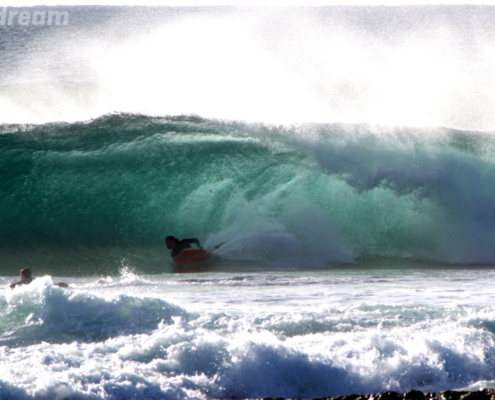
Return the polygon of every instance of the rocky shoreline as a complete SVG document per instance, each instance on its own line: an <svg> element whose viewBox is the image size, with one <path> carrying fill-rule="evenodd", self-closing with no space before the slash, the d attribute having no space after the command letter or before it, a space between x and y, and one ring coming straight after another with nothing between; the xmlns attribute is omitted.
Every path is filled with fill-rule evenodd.
<svg viewBox="0 0 495 400"><path fill-rule="evenodd" d="M495 389L485 389L480 391L454 391L430 392L425 393L416 390L412 390L406 393L401 393L390 391L377 394L356 394L334 397L324 397L312 400L495 400ZM265 398L262 400L286 400L282 398Z"/></svg>

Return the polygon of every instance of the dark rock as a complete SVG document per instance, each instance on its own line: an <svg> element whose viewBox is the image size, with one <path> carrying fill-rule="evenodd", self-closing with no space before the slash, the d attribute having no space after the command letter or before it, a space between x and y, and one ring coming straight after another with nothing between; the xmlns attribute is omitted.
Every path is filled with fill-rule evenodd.
<svg viewBox="0 0 495 400"><path fill-rule="evenodd" d="M460 397L461 400L490 400L491 396L487 391L483 390L484 391L472 392L468 392L464 394L463 393Z"/></svg>
<svg viewBox="0 0 495 400"><path fill-rule="evenodd" d="M417 390L411 390L405 394L392 391L388 391L380 394L353 394L335 397L328 396L312 400L495 400L495 389L483 389L485 390L475 392L459 391L452 391L450 390L437 393L433 392L424 393ZM264 398L261 400L286 400L278 397L276 398Z"/></svg>
<svg viewBox="0 0 495 400"><path fill-rule="evenodd" d="M393 391L389 391L382 393L374 398L378 400L403 400L403 395Z"/></svg>
<svg viewBox="0 0 495 400"><path fill-rule="evenodd" d="M404 395L404 400L423 400L425 399L425 395L423 392L416 390L411 390Z"/></svg>
<svg viewBox="0 0 495 400"><path fill-rule="evenodd" d="M349 394L351 395L340 396L336 398L332 399L335 400L358 400L361 396L362 395L353 394Z"/></svg>
<svg viewBox="0 0 495 400"><path fill-rule="evenodd" d="M439 392L439 396L441 400L458 400L462 397L460 396L466 392L461 392L448 390L440 393Z"/></svg>

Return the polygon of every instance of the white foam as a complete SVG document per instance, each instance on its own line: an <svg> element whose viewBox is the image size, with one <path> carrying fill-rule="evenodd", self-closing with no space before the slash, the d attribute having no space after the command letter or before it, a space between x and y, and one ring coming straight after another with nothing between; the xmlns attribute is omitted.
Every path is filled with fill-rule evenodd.
<svg viewBox="0 0 495 400"><path fill-rule="evenodd" d="M481 282L494 278L491 271L397 271L342 271L305 273L215 274L147 276L146 280L161 290L148 297L148 287L135 280L135 285L72 291L52 287L48 278L41 284L25 286L8 299L11 310L2 309L2 313L21 313L23 307L39 318L35 324L13 326L13 333L2 335L1 358L9 362L2 364L3 390L14 398L60 398L67 396L117 399L128 396L152 398L258 398L263 397L310 398L342 394L415 389L426 391L489 387L492 381L495 343L492 332L495 310L492 305L494 290ZM173 304L182 304L186 309L179 308ZM124 295L131 289L135 295Z"/></svg>

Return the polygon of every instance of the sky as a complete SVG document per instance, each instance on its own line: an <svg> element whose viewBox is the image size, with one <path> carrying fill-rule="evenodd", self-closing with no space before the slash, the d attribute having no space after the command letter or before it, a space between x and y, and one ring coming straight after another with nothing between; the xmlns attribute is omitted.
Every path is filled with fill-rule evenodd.
<svg viewBox="0 0 495 400"><path fill-rule="evenodd" d="M41 5L57 6L58 5L139 5L162 6L204 6L215 5L252 6L292 6L296 5L313 6L350 5L380 5L391 6L398 5L441 4L474 4L495 5L495 0L143 0L72 0L0 0L0 7L27 7Z"/></svg>

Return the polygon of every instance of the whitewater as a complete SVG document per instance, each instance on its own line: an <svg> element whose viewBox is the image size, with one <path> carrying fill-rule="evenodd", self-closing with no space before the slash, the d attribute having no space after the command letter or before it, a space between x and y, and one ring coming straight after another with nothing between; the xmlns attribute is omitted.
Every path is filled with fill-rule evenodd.
<svg viewBox="0 0 495 400"><path fill-rule="evenodd" d="M237 399L275 397L309 399L355 393L495 389L495 269L495 162L493 62L495 7L482 6L232 8L228 7L59 7L55 8L68 14L67 25L0 24L0 399ZM167 235L197 239L214 254L208 261L188 266L174 265L163 241ZM9 289L22 268L30 268L36 278L31 284ZM54 8L8 8L12 10L43 13Z"/></svg>

